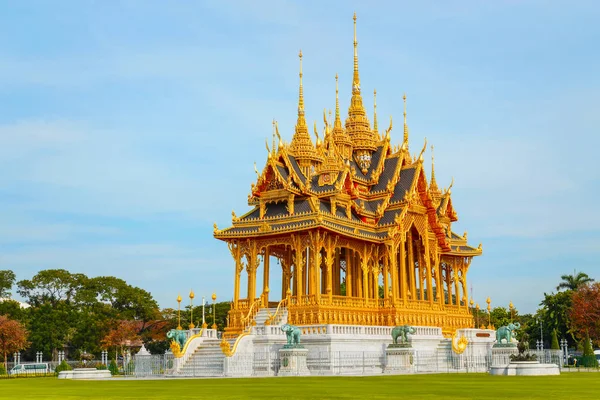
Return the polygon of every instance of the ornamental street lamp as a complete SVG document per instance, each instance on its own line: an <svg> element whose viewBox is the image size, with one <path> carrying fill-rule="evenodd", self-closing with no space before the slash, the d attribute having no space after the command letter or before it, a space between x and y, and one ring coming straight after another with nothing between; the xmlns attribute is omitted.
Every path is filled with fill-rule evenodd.
<svg viewBox="0 0 600 400"><path fill-rule="evenodd" d="M215 330L217 329L216 320L216 301L217 297L216 292L213 292L212 296L213 304L213 322L212 329Z"/></svg>
<svg viewBox="0 0 600 400"><path fill-rule="evenodd" d="M489 296L486 300L487 305L488 317L488 329L492 329L491 324L491 300Z"/></svg>
<svg viewBox="0 0 600 400"><path fill-rule="evenodd" d="M179 294L177 298L178 306L178 325L177 329L180 330L182 330L181 323L180 312L180 308L182 299L180 295Z"/></svg>
<svg viewBox="0 0 600 400"><path fill-rule="evenodd" d="M205 329L207 328L207 325L205 319L205 307L206 301L205 303L205 298L203 295L202 300L202 328Z"/></svg>
<svg viewBox="0 0 600 400"><path fill-rule="evenodd" d="M476 324L478 329L479 327L479 323L478 318L479 320L479 313L480 307L478 303L476 305Z"/></svg>
<svg viewBox="0 0 600 400"><path fill-rule="evenodd" d="M190 320L189 329L191 330L195 328L195 326L193 323L193 300L195 296L193 290L190 290L189 299L190 297Z"/></svg>
<svg viewBox="0 0 600 400"><path fill-rule="evenodd" d="M540 350L541 350L545 349L543 347L544 344L543 339L543 322L541 318L538 318L538 321L540 325L540 341L541 345L540 346Z"/></svg>
<svg viewBox="0 0 600 400"><path fill-rule="evenodd" d="M509 307L511 315L511 322L513 322L514 316L514 306L512 302L512 300L509 304Z"/></svg>

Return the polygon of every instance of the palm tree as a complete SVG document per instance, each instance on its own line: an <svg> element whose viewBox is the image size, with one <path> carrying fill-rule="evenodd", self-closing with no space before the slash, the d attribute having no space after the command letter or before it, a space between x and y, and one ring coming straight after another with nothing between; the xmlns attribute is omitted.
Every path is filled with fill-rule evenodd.
<svg viewBox="0 0 600 400"><path fill-rule="evenodd" d="M565 289L570 290L576 290L580 286L595 281L591 278L585 273L581 272L577 273L574 269L574 275L561 275L562 282L557 286L557 290Z"/></svg>

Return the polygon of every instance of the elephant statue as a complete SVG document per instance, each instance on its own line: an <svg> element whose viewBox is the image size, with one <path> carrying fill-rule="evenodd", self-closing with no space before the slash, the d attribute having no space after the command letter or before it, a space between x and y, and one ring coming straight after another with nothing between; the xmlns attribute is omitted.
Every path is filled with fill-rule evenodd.
<svg viewBox="0 0 600 400"><path fill-rule="evenodd" d="M506 343L511 343L513 335L513 331L517 329L520 329L520 324L521 323L518 322L514 323L509 323L507 326L503 326L499 328L496 332L496 339L498 344L501 344L503 339L506 339Z"/></svg>
<svg viewBox="0 0 600 400"><path fill-rule="evenodd" d="M391 332L393 340L393 344L404 344L408 343L408 334L415 334L416 332L415 328L408 325L404 325L402 326L397 326L393 328ZM399 343L397 342L400 338Z"/></svg>
<svg viewBox="0 0 600 400"><path fill-rule="evenodd" d="M300 338L301 332L299 328L295 326L288 324L283 324L285 325L281 326L281 330L286 333L287 339L287 345L285 346L292 347L297 347L300 343Z"/></svg>
<svg viewBox="0 0 600 400"><path fill-rule="evenodd" d="M184 346L186 341L186 333L182 330L172 329L167 332L167 338L171 339L179 345L180 349L183 349Z"/></svg>

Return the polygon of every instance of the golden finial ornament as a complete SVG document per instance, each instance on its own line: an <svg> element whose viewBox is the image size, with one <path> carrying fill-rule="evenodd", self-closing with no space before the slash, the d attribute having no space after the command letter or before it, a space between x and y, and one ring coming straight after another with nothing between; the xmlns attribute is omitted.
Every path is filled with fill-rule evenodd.
<svg viewBox="0 0 600 400"><path fill-rule="evenodd" d="M179 293L177 299L178 305L178 325L177 329L180 330L182 330L181 324L180 309L182 299Z"/></svg>
<svg viewBox="0 0 600 400"><path fill-rule="evenodd" d="M212 329L216 330L217 329L216 320L216 303L217 296L215 292L213 292L212 297L211 297L213 301L213 322Z"/></svg>
<svg viewBox="0 0 600 400"><path fill-rule="evenodd" d="M189 294L190 302L190 321L189 328L190 330L195 328L195 326L193 323L193 300L195 296L195 295L192 289L191 289Z"/></svg>
<svg viewBox="0 0 600 400"><path fill-rule="evenodd" d="M431 145L431 150L432 170L431 175L430 190L434 196L439 196L441 193L437 184L435 177L434 156L434 147L435 146Z"/></svg>

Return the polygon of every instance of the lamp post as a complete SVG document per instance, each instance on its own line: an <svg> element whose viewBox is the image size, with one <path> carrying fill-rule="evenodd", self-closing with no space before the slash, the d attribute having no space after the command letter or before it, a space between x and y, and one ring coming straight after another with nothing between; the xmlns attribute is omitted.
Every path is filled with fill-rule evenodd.
<svg viewBox="0 0 600 400"><path fill-rule="evenodd" d="M190 290L189 299L190 297L190 320L189 329L191 330L195 328L195 326L193 323L193 300L195 296L193 290Z"/></svg>
<svg viewBox="0 0 600 400"><path fill-rule="evenodd" d="M215 330L217 329L216 320L216 301L217 297L216 292L213 292L212 296L213 304L213 322L212 329Z"/></svg>
<svg viewBox="0 0 600 400"><path fill-rule="evenodd" d="M474 313L475 309L474 308L474 301L472 297L471 296L470 303L470 307L471 313Z"/></svg>
<svg viewBox="0 0 600 400"><path fill-rule="evenodd" d="M178 330L182 330L181 324L180 313L180 308L182 299L180 295L179 294L177 298L178 306L178 326L177 328Z"/></svg>
<svg viewBox="0 0 600 400"><path fill-rule="evenodd" d="M511 315L511 322L513 322L514 316L513 309L514 311L514 306L512 302L512 300L509 304L509 307Z"/></svg>
<svg viewBox="0 0 600 400"><path fill-rule="evenodd" d="M478 330L479 328L479 324L478 320L479 318L479 313L480 307L478 303L476 305L476 323Z"/></svg>
<svg viewBox="0 0 600 400"><path fill-rule="evenodd" d="M207 325L205 319L205 298L203 295L202 300L202 328L205 329L207 328Z"/></svg>
<svg viewBox="0 0 600 400"><path fill-rule="evenodd" d="M540 350L542 350L544 349L543 334L543 322L541 318L538 318L538 321L540 325Z"/></svg>
<svg viewBox="0 0 600 400"><path fill-rule="evenodd" d="M488 317L488 329L492 329L491 322L491 301L490 297L487 297L486 301L487 305Z"/></svg>

